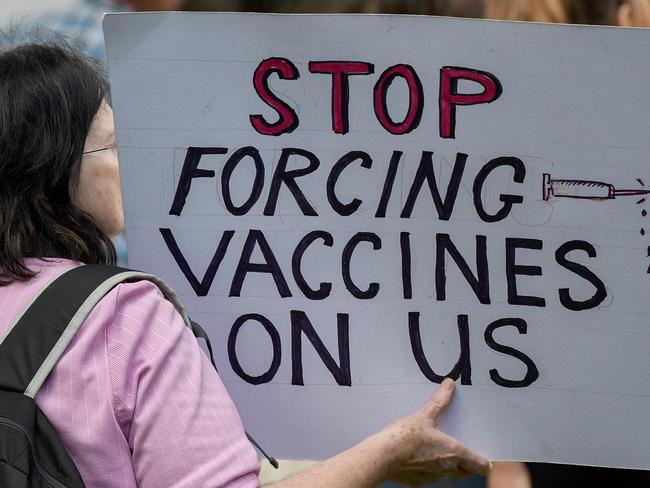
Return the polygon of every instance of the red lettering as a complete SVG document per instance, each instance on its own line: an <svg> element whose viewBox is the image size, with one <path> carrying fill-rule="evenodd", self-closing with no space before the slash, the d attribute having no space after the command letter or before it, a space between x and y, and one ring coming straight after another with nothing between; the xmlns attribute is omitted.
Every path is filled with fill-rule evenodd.
<svg viewBox="0 0 650 488"><path fill-rule="evenodd" d="M423 92L422 85L415 71L411 66L403 64L399 64L389 68L383 72L380 78L374 88L374 108L377 119L384 128L389 132L397 135L407 133L411 131L419 125L421 119L423 108ZM388 112L386 100L388 90L392 83L397 77L401 77L406 81L409 91L409 107L406 115L403 121L399 123L395 123L390 116Z"/></svg>
<svg viewBox="0 0 650 488"><path fill-rule="evenodd" d="M253 79L254 88L261 99L275 110L279 114L279 119L274 123L267 122L261 114L249 115L253 128L260 134L277 136L284 133L290 133L298 126L299 122L298 116L291 107L272 93L268 85L268 79L271 74L276 73L280 79L289 79L294 80L299 78L299 72L293 63L285 58L269 58L262 61L258 66L255 71Z"/></svg>
<svg viewBox="0 0 650 488"><path fill-rule="evenodd" d="M348 108L349 104L349 86L348 75L366 75L374 72L374 66L370 63L350 61L309 61L309 70L311 73L328 74L332 74L332 127L334 132L338 134L344 134L348 132L349 128Z"/></svg>
<svg viewBox="0 0 650 488"><path fill-rule="evenodd" d="M441 138L455 138L456 105L471 105L485 103L490 103L498 98L502 92L501 84L495 76L489 73L468 68L446 66L441 68L439 99L440 134ZM458 94L457 85L460 79L472 81L480 84L483 88L483 92L474 94Z"/></svg>

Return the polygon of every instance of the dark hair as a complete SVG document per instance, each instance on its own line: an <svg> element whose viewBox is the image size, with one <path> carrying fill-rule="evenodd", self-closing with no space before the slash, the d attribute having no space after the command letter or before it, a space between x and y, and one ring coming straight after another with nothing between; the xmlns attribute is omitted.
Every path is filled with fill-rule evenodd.
<svg viewBox="0 0 650 488"><path fill-rule="evenodd" d="M71 203L78 184L85 141L92 121L109 91L100 66L61 40L52 41L24 44L0 51L0 287L15 279L26 280L35 274L24 265L24 258L62 257L89 263L115 263L115 250L108 236L99 229L90 215Z"/></svg>

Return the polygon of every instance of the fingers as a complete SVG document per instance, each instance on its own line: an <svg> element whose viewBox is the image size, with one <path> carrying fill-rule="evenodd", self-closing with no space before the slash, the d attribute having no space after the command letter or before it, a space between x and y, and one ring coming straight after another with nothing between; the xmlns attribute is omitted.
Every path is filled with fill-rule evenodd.
<svg viewBox="0 0 650 488"><path fill-rule="evenodd" d="M461 469L471 472L485 475L492 469L492 465L491 461L463 445L459 443L458 450L458 464Z"/></svg>
<svg viewBox="0 0 650 488"><path fill-rule="evenodd" d="M454 382L450 378L446 378L439 387L438 387L433 396L425 408L427 414L432 417L435 422L441 414L446 408L450 402L455 388Z"/></svg>

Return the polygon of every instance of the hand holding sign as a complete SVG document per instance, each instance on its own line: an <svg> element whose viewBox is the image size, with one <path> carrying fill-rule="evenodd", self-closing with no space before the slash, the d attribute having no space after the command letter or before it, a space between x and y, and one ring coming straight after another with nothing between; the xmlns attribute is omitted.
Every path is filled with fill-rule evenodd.
<svg viewBox="0 0 650 488"><path fill-rule="evenodd" d="M473 473L485 474L493 467L491 462L468 448L452 437L438 430L439 419L451 401L455 387L453 381L446 379L438 388L427 405L415 413L391 424L383 430L344 452L286 480L273 485L274 488L300 488L307 486L314 488L329 488L333 486L344 486L350 488L362 488L374 486L385 480L392 480L410 486L418 486L436 481L443 476L464 477Z"/></svg>
<svg viewBox="0 0 650 488"><path fill-rule="evenodd" d="M418 485L435 481L442 476L464 477L472 473L487 474L492 465L490 461L469 449L452 437L438 430L439 419L451 401L455 387L453 381L446 379L436 391L429 403L421 410L391 425L379 434L391 437L402 437L401 443L403 449L410 454L403 463L394 470L389 476L391 480L410 485Z"/></svg>

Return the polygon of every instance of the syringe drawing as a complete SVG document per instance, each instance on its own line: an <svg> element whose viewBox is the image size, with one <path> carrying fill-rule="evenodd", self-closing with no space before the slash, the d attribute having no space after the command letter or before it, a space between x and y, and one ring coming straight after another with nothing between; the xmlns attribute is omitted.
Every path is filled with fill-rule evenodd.
<svg viewBox="0 0 650 488"><path fill-rule="evenodd" d="M646 189L616 189L613 184L593 180L571 179L562 179L554 178L548 173L543 173L543 186L542 190L543 200L547 201L552 198L561 198L584 199L599 201L613 199L623 196L636 196L648 194L650 190Z"/></svg>
<svg viewBox="0 0 650 488"><path fill-rule="evenodd" d="M548 173L543 173L542 200L547 201L553 198L566 198L599 201L610 200L624 196L642 196L635 203L641 205L645 203L646 199L643 195L649 194L650 190L645 188L645 184L644 180L636 177L636 181L643 187L638 189L616 189L613 184L593 180L571 179L562 179L554 178ZM641 212L641 216L645 218L648 214L644 207ZM641 227L640 232L641 236L645 236L646 232L644 227ZM645 271L650 275L650 264ZM650 256L650 245L647 251L648 258Z"/></svg>

